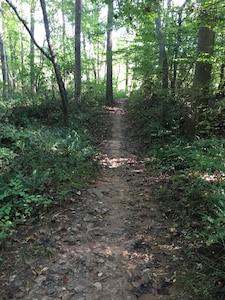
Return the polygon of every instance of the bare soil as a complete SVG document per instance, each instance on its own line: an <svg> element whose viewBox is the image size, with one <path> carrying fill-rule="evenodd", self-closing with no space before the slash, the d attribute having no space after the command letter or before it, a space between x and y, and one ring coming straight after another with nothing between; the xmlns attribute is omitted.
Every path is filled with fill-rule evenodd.
<svg viewBox="0 0 225 300"><path fill-rule="evenodd" d="M41 215L38 221L34 224L20 226L11 246L5 249L2 254L3 259L0 269L1 299L50 300L54 299L73 300L170 300L186 300L192 298L184 294L184 287L176 285L185 265L180 246L180 240L175 228L165 216L164 212L159 206L156 199L157 186L161 180L166 180L166 178L158 178L151 176L150 171L146 168L145 161L141 154L126 118L127 99L118 99L114 107L108 107L99 115L98 126L94 126L93 130L99 151L99 177L87 189L74 192L67 196L65 202L54 211Z"/></svg>

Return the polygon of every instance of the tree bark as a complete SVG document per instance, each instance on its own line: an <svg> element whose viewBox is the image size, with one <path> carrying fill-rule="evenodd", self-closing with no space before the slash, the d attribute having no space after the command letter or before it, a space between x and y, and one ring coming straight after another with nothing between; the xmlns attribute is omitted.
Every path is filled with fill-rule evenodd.
<svg viewBox="0 0 225 300"><path fill-rule="evenodd" d="M209 94L210 90L212 63L209 61L213 53L215 40L215 32L209 27L205 26L201 26L199 29L198 38L197 59L195 67L195 71L193 80L191 100L191 110L186 120L185 128L185 132L186 136L190 139L194 138L197 132L197 128L203 109L208 107Z"/></svg>
<svg viewBox="0 0 225 300"><path fill-rule="evenodd" d="M222 63L220 67L220 81L218 89L219 96L222 97L225 95L225 80L224 75L225 71L224 73L225 69L225 63Z"/></svg>
<svg viewBox="0 0 225 300"><path fill-rule="evenodd" d="M35 54L34 43L32 39L30 39L30 87L31 95L34 96L35 84L34 85L35 79L35 65L34 67ZM32 0L30 6L30 29L33 36L34 36L35 23L34 16L36 4L36 0Z"/></svg>
<svg viewBox="0 0 225 300"><path fill-rule="evenodd" d="M9 79L9 73L7 61L7 57L5 48L4 39L3 29L2 22L3 24L2 15L2 1L0 1L0 44L1 62L2 71L3 85L3 99L7 99L8 97L10 80Z"/></svg>
<svg viewBox="0 0 225 300"><path fill-rule="evenodd" d="M83 58L86 63L86 65L89 64L90 60L87 54L88 52L87 53L86 42L86 36L83 34L82 40ZM90 82L91 78L90 77L90 67L86 67L85 69L84 67L84 71L85 79L88 81L86 82Z"/></svg>
<svg viewBox="0 0 225 300"><path fill-rule="evenodd" d="M66 58L66 46L67 48L66 41L66 22L65 11L64 13L65 7L64 9L65 5L64 0L61 0L61 10L62 16L61 14L62 18L62 41L63 53L63 57ZM63 73L64 79L66 75L65 67Z"/></svg>
<svg viewBox="0 0 225 300"><path fill-rule="evenodd" d="M128 90L129 76L129 56L127 52L125 55L125 69L126 67L125 71L126 69L125 74L125 91L126 95L128 94Z"/></svg>
<svg viewBox="0 0 225 300"><path fill-rule="evenodd" d="M190 0L186 0L180 8L178 12L178 25L177 34L176 43L174 46L174 57L173 61L172 68L171 67L173 73L172 74L171 87L174 97L176 93L177 72L178 66L178 64L177 59L179 58L179 54L182 41L182 25L183 21L182 16L183 11Z"/></svg>
<svg viewBox="0 0 225 300"><path fill-rule="evenodd" d="M53 66L55 73L56 78L60 93L62 102L62 109L65 123L67 123L68 119L68 104L67 95L64 84L62 78L60 70L57 62L55 53L52 45L50 32L50 28L48 19L46 6L45 1L46 0L40 0L43 16L45 28L46 36L47 41L50 55Z"/></svg>
<svg viewBox="0 0 225 300"><path fill-rule="evenodd" d="M77 102L81 102L81 27L82 7L82 0L76 0L75 11L75 74L74 72L75 78L75 101Z"/></svg>
<svg viewBox="0 0 225 300"><path fill-rule="evenodd" d="M177 60L179 56L180 47L181 43L181 35L182 17L182 11L181 9L178 13L178 22L177 37L176 42L174 46L174 56L172 64L172 68L171 68L173 73L172 74L171 87L174 97L176 93L176 89L177 73L177 69L178 65Z"/></svg>
<svg viewBox="0 0 225 300"><path fill-rule="evenodd" d="M46 52L45 51L41 46L39 46L34 37L34 36L28 26L26 21L20 16L16 8L11 2L10 0L5 0L6 2L11 8L15 13L17 17L21 22L27 31L30 37L34 43L35 45L41 52L46 58L52 62L52 57Z"/></svg>
<svg viewBox="0 0 225 300"><path fill-rule="evenodd" d="M46 7L45 0L40 0L43 16L46 34L46 37L50 54L49 54L40 46L39 46L34 37L31 31L27 25L25 20L20 16L15 6L9 0L5 0L10 7L12 8L15 13L17 17L22 23L29 34L31 38L35 45L47 59L51 61L53 67L57 82L60 93L62 104L62 110L65 124L68 120L68 104L67 95L64 84L62 78L59 66L57 62L54 50L52 46L51 39L50 30L47 13Z"/></svg>
<svg viewBox="0 0 225 300"><path fill-rule="evenodd" d="M113 91L112 68L112 43L113 23L113 0L108 0L108 8L107 27L107 43L106 62L107 71L106 80L106 100L109 104L113 102Z"/></svg>
<svg viewBox="0 0 225 300"><path fill-rule="evenodd" d="M161 21L160 17L159 17L155 19L155 23L156 29L157 37L159 48L160 59L161 69L162 87L163 89L167 89L168 87L168 65L167 56L166 52L165 45L163 38L161 25Z"/></svg>
<svg viewBox="0 0 225 300"><path fill-rule="evenodd" d="M24 94L26 93L25 84L25 76L23 76L24 72L25 72L24 55L24 45L23 30L22 30L23 28L21 24L20 29L20 37L19 35L20 43L20 72L21 76L17 77L21 80L20 81L22 92Z"/></svg>

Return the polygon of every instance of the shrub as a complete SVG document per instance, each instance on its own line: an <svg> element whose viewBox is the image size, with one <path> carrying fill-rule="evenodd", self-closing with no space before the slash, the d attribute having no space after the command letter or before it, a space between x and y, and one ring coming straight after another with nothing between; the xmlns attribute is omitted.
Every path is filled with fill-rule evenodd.
<svg viewBox="0 0 225 300"><path fill-rule="evenodd" d="M221 140L214 137L209 139L200 139L188 144L183 140L177 140L169 144L161 144L157 146L149 152L149 162L156 170L156 174L167 174L167 180L160 185L158 197L168 218L172 218L174 223L180 228L182 236L182 243L187 246L186 253L192 258L189 262L191 270L190 274L186 273L184 276L184 284L202 299L206 299L210 295L212 299L223 299L225 282L224 262L225 252L225 180L225 155L224 150L225 140ZM196 269L197 264L200 268Z"/></svg>
<svg viewBox="0 0 225 300"><path fill-rule="evenodd" d="M13 229L18 222L24 222L31 218L35 217L38 213L44 210L52 203L51 199L55 199L53 204L61 203L69 192L74 192L88 182L94 173L95 165L93 158L95 152L91 144L88 131L84 126L90 116L93 115L93 109L89 112L88 107L82 107L81 111L76 113L76 117L70 119L68 126L63 126L61 120L53 119L52 111L55 113L49 106L39 103L32 105L29 101L21 102L19 103L13 102L7 106L7 109L1 120L0 133L0 140L1 144L0 151L0 226L1 232L0 236L0 244L9 235L13 233ZM49 111L50 108L51 116L47 118L45 113Z"/></svg>

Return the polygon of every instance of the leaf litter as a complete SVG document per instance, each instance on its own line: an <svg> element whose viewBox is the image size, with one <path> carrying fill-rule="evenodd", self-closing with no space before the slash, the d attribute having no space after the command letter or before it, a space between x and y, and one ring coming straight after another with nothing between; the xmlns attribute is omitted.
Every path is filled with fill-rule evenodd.
<svg viewBox="0 0 225 300"><path fill-rule="evenodd" d="M92 130L100 153L99 156L100 172L99 176L88 189L75 191L68 195L64 204L56 210L42 216L37 222L30 226L20 225L12 245L3 251L0 282L1 286L1 299L48 300L52 299L75 300L119 300L168 299L181 300L194 299L186 294L184 288L177 288L177 280L182 272L184 261L178 237L169 220L164 217L165 213L159 207L155 199L156 186L160 181L159 177L152 177L146 165L126 116L127 108L127 99L118 99L113 107L106 107L99 116L98 123Z"/></svg>

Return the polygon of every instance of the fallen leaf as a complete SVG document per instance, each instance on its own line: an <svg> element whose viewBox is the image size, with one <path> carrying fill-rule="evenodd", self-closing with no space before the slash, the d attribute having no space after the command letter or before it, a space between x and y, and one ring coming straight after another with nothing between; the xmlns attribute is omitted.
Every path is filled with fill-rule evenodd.
<svg viewBox="0 0 225 300"><path fill-rule="evenodd" d="M64 283L68 282L69 280L69 278L65 275L62 279Z"/></svg>
<svg viewBox="0 0 225 300"><path fill-rule="evenodd" d="M40 275L36 277L35 280L36 283L41 283L46 280L47 276L41 275Z"/></svg>
<svg viewBox="0 0 225 300"><path fill-rule="evenodd" d="M94 286L99 290L103 289L102 288L102 284L100 282L96 282L95 284L94 282Z"/></svg>

